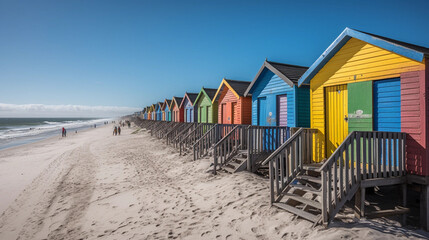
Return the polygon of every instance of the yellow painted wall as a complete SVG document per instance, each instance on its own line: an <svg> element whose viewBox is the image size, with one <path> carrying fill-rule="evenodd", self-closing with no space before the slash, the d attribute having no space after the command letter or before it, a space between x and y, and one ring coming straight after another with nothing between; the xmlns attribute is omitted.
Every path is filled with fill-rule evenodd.
<svg viewBox="0 0 429 240"><path fill-rule="evenodd" d="M356 82L378 80L399 77L401 73L412 71L424 70L424 62L421 63L401 56L395 53L380 48L357 39L351 38L334 56L310 81L311 125L312 128L318 129L318 133L315 138L313 146L313 155L316 161L320 161L326 158L325 147L325 110L324 87Z"/></svg>

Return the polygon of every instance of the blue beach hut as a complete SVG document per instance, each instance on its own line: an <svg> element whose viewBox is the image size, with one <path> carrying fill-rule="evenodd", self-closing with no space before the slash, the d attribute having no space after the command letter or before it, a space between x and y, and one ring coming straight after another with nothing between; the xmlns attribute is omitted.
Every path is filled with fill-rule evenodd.
<svg viewBox="0 0 429 240"><path fill-rule="evenodd" d="M303 85L298 89L298 80L305 72L308 68L306 67L280 63L265 60L259 71L245 92L245 96L252 95L252 125L265 126L298 127L310 127L310 106L309 85Z"/></svg>
<svg viewBox="0 0 429 240"><path fill-rule="evenodd" d="M194 104L196 99L198 95L197 93L185 93L185 95L180 105L180 108L184 107L184 122L196 122L196 121L198 117L198 113L197 110L199 109L194 108Z"/></svg>

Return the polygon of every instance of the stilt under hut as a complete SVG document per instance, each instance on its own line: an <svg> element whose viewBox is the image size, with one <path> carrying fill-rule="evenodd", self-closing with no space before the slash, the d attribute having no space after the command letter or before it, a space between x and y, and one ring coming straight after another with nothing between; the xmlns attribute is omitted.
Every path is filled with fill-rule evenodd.
<svg viewBox="0 0 429 240"><path fill-rule="evenodd" d="M356 217L402 214L404 223L406 214L407 182L420 186L422 196L420 221L427 228L428 189L427 184L428 168L427 137L427 101L426 97L428 73L426 66L429 49L376 35L346 28L298 81L299 86L310 85L310 128L317 130L309 143L300 142L298 146L302 147L309 144L313 150L309 153L297 151L295 156L278 157L285 152L279 152L269 160L271 185L271 201L274 205L317 223L329 224L347 200L355 199L355 213ZM365 209L366 188L398 185L402 190L402 198L398 196L400 204L396 208L367 213ZM275 176L277 166L291 162L298 164L288 165L289 171L280 171L279 176ZM298 131L288 140L289 144L300 139L305 131ZM303 199L303 194L311 194L315 197L310 201Z"/></svg>
<svg viewBox="0 0 429 240"><path fill-rule="evenodd" d="M180 104L179 108L183 108L184 114L184 122L197 122L195 121L197 114L197 109L194 108L194 104L195 100L198 95L197 93L185 93L181 103Z"/></svg>
<svg viewBox="0 0 429 240"><path fill-rule="evenodd" d="M202 87L196 99L195 100L195 108L197 108L198 109L197 114L197 122L202 123L217 123L218 113L218 106L216 100L213 104L212 100L213 100L216 93L217 89L213 89L207 88Z"/></svg>
<svg viewBox="0 0 429 240"><path fill-rule="evenodd" d="M172 102L171 110L173 114L172 113L172 118L173 118L175 122L184 122L184 112L183 108L180 108L180 103L182 102L183 98L179 97L173 97Z"/></svg>
<svg viewBox="0 0 429 240"><path fill-rule="evenodd" d="M165 101L163 103L162 108L162 112L163 116L162 120L167 121L171 121L171 114L170 110L171 100L169 99L165 99Z"/></svg>

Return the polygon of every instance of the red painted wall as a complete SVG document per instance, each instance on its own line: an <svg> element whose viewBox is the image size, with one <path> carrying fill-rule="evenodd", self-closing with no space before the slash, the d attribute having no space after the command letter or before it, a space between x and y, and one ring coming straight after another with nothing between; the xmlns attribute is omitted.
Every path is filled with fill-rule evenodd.
<svg viewBox="0 0 429 240"><path fill-rule="evenodd" d="M184 122L184 108L179 108L176 104L173 109L173 111L176 113L174 114L176 119L175 118L175 122Z"/></svg>
<svg viewBox="0 0 429 240"><path fill-rule="evenodd" d="M218 102L219 106L218 117L218 123L233 124L251 124L251 107L252 103L250 97L240 97L238 100L234 93L225 86L219 98ZM226 104L225 110L222 112L222 104ZM229 115L223 116L223 112L225 112Z"/></svg>
<svg viewBox="0 0 429 240"><path fill-rule="evenodd" d="M408 173L427 176L429 173L427 145L428 141L427 128L426 120L428 119L428 103L425 96L428 91L428 74L426 70L421 71L407 72L401 74L401 131L407 133L406 146L406 168Z"/></svg>

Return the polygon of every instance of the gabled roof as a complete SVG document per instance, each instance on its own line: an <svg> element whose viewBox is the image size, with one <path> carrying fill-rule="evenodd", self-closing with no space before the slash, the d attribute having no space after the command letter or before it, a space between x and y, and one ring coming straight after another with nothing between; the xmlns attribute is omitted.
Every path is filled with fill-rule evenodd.
<svg viewBox="0 0 429 240"><path fill-rule="evenodd" d="M174 101L175 105L177 105L180 109L180 105L183 99L184 98L178 97L173 97L171 105L172 104L173 104ZM170 108L171 110L171 107Z"/></svg>
<svg viewBox="0 0 429 240"><path fill-rule="evenodd" d="M156 104L152 104L151 107L151 111L156 111Z"/></svg>
<svg viewBox="0 0 429 240"><path fill-rule="evenodd" d="M226 79L224 78L221 83L215 95L212 100L212 103L214 103L220 95L224 86L227 86L234 94L237 98L242 97L244 97L244 94L251 82L246 81L242 81Z"/></svg>
<svg viewBox="0 0 429 240"><path fill-rule="evenodd" d="M158 102L157 105L157 109L161 110L163 105L163 102Z"/></svg>
<svg viewBox="0 0 429 240"><path fill-rule="evenodd" d="M165 108L167 105L170 110L170 105L172 100L168 99L165 99L162 106L162 110L165 110Z"/></svg>
<svg viewBox="0 0 429 240"><path fill-rule="evenodd" d="M358 39L386 50L390 51L407 58L420 62L422 62L425 56L429 56L429 48L424 47L411 44L380 36L373 34L360 31L348 28L345 29L336 39L322 54L312 65L301 77L298 81L299 86L303 84L309 84L310 81L337 52L346 44L349 39L354 38Z"/></svg>
<svg viewBox="0 0 429 240"><path fill-rule="evenodd" d="M189 99L187 100L190 101L192 105L194 104L196 97L197 99L198 94L196 93L188 93L186 92L183 98L181 103L180 104L179 108L181 108L183 103L184 103L185 99Z"/></svg>
<svg viewBox="0 0 429 240"><path fill-rule="evenodd" d="M298 83L298 79L307 71L308 67L294 65L286 64L275 62L265 60L263 64L259 70L257 74L247 89L244 95L247 96L256 82L257 81L264 70L264 69L268 69L269 70L284 80L284 82L288 84L289 86L293 87L293 85Z"/></svg>
<svg viewBox="0 0 429 240"><path fill-rule="evenodd" d="M206 88L202 87L196 99L195 98L195 103L198 102L198 101L204 94L211 102L212 100L216 94L217 90L217 89Z"/></svg>

